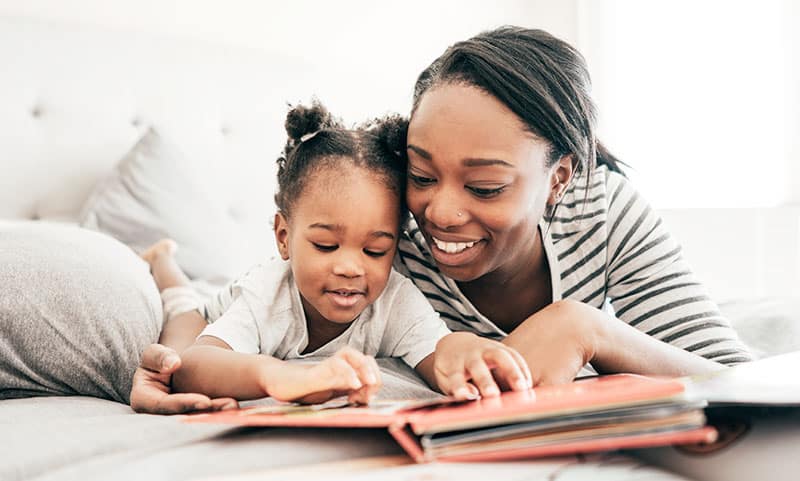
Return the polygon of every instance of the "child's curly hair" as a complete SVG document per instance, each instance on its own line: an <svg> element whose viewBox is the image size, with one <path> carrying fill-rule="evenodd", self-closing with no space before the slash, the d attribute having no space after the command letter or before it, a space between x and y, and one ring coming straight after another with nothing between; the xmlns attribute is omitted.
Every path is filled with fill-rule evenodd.
<svg viewBox="0 0 800 481"><path fill-rule="evenodd" d="M400 115L390 115L369 121L348 130L338 118L332 116L318 100L314 100L310 106L298 105L291 108L286 116L285 126L288 137L282 156L278 158L278 190L275 196L275 202L282 213L289 218L293 207L309 181L320 168L342 169L342 162L366 169L382 177L390 189L398 195L401 207L401 220L406 217L405 191L407 158L406 143L408 120Z"/></svg>

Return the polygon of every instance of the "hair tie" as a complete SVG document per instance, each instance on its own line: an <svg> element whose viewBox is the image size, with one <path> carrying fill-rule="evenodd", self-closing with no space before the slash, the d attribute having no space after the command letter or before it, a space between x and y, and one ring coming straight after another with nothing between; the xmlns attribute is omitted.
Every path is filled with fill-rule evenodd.
<svg viewBox="0 0 800 481"><path fill-rule="evenodd" d="M304 135L300 137L300 143L306 142L316 136L320 131L321 130L318 130L311 133L304 134Z"/></svg>

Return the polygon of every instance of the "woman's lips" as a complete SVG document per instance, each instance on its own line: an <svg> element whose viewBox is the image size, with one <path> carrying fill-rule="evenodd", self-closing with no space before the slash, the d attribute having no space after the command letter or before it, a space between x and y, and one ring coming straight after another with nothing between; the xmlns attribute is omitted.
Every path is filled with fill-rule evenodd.
<svg viewBox="0 0 800 481"><path fill-rule="evenodd" d="M441 240L434 236L430 236L431 240L431 250L434 258L438 264L446 266L457 267L471 262L478 256L485 245L485 243L482 239L464 242L454 242Z"/></svg>

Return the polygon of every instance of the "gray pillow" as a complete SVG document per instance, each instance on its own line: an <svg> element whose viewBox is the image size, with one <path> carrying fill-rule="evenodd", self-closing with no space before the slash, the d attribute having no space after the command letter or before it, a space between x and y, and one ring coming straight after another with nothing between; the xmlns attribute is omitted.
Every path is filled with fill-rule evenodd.
<svg viewBox="0 0 800 481"><path fill-rule="evenodd" d="M213 190L212 181L199 179L190 162L177 148L169 143L151 127L104 181L98 184L83 207L79 222L82 226L106 233L121 241L139 253L159 239L170 236L180 246L175 259L190 279L200 279L219 287L246 272L249 267L261 260L259 253L254 252L241 226L230 217L221 204L210 197Z"/></svg>
<svg viewBox="0 0 800 481"><path fill-rule="evenodd" d="M128 403L133 372L139 364L140 354L147 345L157 341L162 323L161 300L147 266L132 250L109 236L71 225L23 221L19 222L0 222L0 393L0 399L38 395L87 395Z"/></svg>

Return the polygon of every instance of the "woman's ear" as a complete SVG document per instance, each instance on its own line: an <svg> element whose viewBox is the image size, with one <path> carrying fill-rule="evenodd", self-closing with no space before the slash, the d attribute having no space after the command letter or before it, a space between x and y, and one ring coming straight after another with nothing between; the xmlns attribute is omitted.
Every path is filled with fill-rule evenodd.
<svg viewBox="0 0 800 481"><path fill-rule="evenodd" d="M557 163L551 167L550 174L550 194L547 201L548 205L554 205L558 204L569 187L575 171L575 160L573 154L569 154L561 157Z"/></svg>
<svg viewBox="0 0 800 481"><path fill-rule="evenodd" d="M274 230L277 247L282 259L284 260L288 260L290 256L288 239L289 237L289 227L288 220L282 212L277 212L275 215L274 226Z"/></svg>

